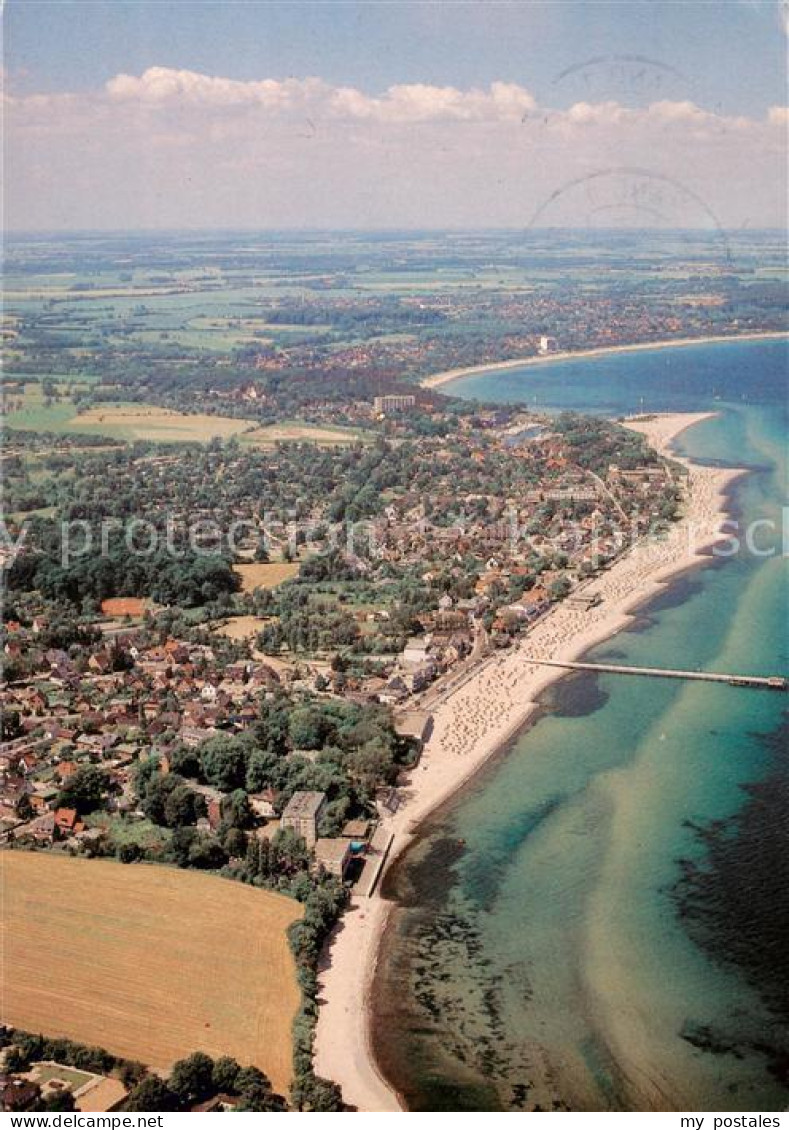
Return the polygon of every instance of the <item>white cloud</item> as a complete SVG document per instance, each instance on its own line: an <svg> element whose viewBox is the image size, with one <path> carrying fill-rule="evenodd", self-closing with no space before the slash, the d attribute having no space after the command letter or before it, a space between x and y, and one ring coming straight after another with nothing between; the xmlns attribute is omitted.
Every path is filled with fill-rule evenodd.
<svg viewBox="0 0 789 1130"><path fill-rule="evenodd" d="M150 67L139 77L121 73L106 83L106 90L110 98L123 102L138 101L146 104L218 107L258 105L273 111L283 110L318 97L327 87L317 78L277 80L267 79L246 82L201 74L196 72L160 67Z"/></svg>
<svg viewBox="0 0 789 1130"><path fill-rule="evenodd" d="M631 113L616 102L608 101L601 103L592 104L585 102L574 103L564 114L560 113L556 115L559 120L565 119L569 124L590 125L615 124L626 120Z"/></svg>
<svg viewBox="0 0 789 1130"><path fill-rule="evenodd" d="M425 84L393 85L379 98L371 97L351 88L343 88L334 92L330 101L331 110L339 117L345 116L380 122L469 121L518 120L536 104L532 95L521 86L495 81L488 90L474 89L464 92L452 87L441 87Z"/></svg>
<svg viewBox="0 0 789 1130"><path fill-rule="evenodd" d="M783 222L784 144L779 128L787 126L787 109L774 106L762 120L718 116L689 101L658 101L644 108L627 107L615 101L579 101L564 111L541 106L525 86L501 81L469 90L423 83L398 84L374 94L311 77L244 81L155 66L138 75L117 75L98 91L6 98L6 126L9 146L8 213L12 227L167 225L223 226L372 226L521 224L563 185L597 170L626 166L645 168L691 188L729 226ZM685 206L678 196L668 212L681 223Z"/></svg>
<svg viewBox="0 0 789 1130"><path fill-rule="evenodd" d="M700 122L711 116L691 101L675 101L663 100L651 104L648 108L650 115L669 121L679 122L683 121Z"/></svg>
<svg viewBox="0 0 789 1130"><path fill-rule="evenodd" d="M337 117L386 122L441 120L488 120L517 118L536 104L532 95L517 84L494 82L488 90L472 89L468 91L425 84L392 85L381 97L370 96L354 88L330 86L318 78L241 81L162 67L151 67L139 76L119 74L107 82L106 91L110 98L122 102L137 102L150 105L220 107L258 106L273 113L308 107L321 108Z"/></svg>

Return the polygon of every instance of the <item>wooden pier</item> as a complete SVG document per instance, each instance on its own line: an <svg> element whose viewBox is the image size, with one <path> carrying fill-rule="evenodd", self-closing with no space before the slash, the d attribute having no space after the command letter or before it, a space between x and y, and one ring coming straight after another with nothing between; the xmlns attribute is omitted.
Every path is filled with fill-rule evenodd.
<svg viewBox="0 0 789 1130"><path fill-rule="evenodd" d="M720 683L735 686L786 692L789 688L789 680L780 676L756 676L696 671L586 662L546 660L527 657L528 661L537 665L554 667L569 670L587 671L608 674L619 674Z"/></svg>

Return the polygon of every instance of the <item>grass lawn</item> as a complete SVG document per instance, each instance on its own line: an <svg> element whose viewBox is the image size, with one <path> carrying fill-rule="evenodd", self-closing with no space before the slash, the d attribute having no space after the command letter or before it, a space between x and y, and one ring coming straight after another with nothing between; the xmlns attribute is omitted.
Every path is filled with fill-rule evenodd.
<svg viewBox="0 0 789 1130"><path fill-rule="evenodd" d="M39 1084L43 1085L54 1080L61 1081L75 1091L86 1085L94 1079L94 1075L80 1071L71 1067L46 1063L33 1064L32 1073Z"/></svg>
<svg viewBox="0 0 789 1130"><path fill-rule="evenodd" d="M89 827L106 829L111 835L114 842L121 845L136 844L142 848L154 851L163 848L169 838L170 833L146 819L130 820L117 815L101 812L87 816L85 821Z"/></svg>

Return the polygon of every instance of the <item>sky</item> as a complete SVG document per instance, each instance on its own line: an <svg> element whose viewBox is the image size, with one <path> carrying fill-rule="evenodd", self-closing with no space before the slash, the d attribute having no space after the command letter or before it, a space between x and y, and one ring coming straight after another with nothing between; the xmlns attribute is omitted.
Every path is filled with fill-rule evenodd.
<svg viewBox="0 0 789 1130"><path fill-rule="evenodd" d="M575 2L399 0L299 2L153 0L5 0L4 21L5 224L8 230L176 228L383 228L571 226L752 227L786 225L786 6L767 0Z"/></svg>

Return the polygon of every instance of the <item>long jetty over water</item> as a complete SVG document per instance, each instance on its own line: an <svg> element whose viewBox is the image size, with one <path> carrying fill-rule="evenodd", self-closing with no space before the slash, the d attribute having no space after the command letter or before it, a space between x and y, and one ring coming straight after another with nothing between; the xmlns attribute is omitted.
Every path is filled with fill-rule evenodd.
<svg viewBox="0 0 789 1130"><path fill-rule="evenodd" d="M693 671L586 662L548 660L528 657L530 662L539 665L574 670L587 671L610 674L620 674L721 683L734 686L773 690L786 692L789 687L789 683L786 678L779 676L761 676L741 675L713 672Z"/></svg>

